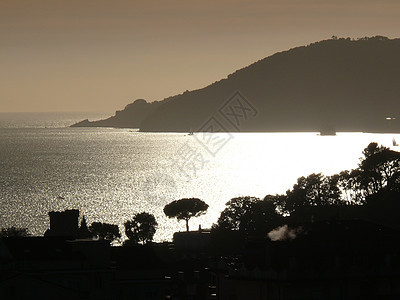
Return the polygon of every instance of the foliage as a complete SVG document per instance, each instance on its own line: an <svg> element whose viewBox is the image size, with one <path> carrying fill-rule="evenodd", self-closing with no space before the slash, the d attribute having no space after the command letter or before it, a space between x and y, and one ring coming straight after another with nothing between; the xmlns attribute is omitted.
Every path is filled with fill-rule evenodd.
<svg viewBox="0 0 400 300"><path fill-rule="evenodd" d="M277 205L283 213L289 214L300 207L309 206L319 206L349 204L360 204L365 203L366 196L375 194L382 190L398 191L400 187L400 153L383 146L380 146L376 143L370 143L362 152L363 156L360 160L359 167L351 171L347 170L331 176L324 176L320 173L299 178L291 190L287 191L286 196L282 203Z"/></svg>
<svg viewBox="0 0 400 300"><path fill-rule="evenodd" d="M294 185L292 190L287 191L287 197L283 206L286 213L293 212L297 207L308 206L314 206L335 205L341 203L341 195L338 183L340 178L339 175L328 176L324 176L320 173L313 173L306 177L302 177L298 178L297 183Z"/></svg>
<svg viewBox="0 0 400 300"><path fill-rule="evenodd" d="M233 198L225 204L226 208L222 212L217 222L216 226L218 229L229 230L239 230L241 221L243 216L252 208L252 204L261 200L255 197L246 196L244 197L239 197Z"/></svg>
<svg viewBox="0 0 400 300"><path fill-rule="evenodd" d="M98 222L94 222L90 225L89 230L92 235L100 239L105 240L113 241L114 240L121 237L120 231L118 226L113 224L104 223Z"/></svg>
<svg viewBox="0 0 400 300"><path fill-rule="evenodd" d="M220 216L217 223L214 227L214 230L225 231L229 230L240 231L246 234L252 234L256 233L259 234L266 233L270 230L280 225L283 219L282 215L278 211L277 205L282 199L283 195L267 195L262 201L258 198L249 196L241 197L237 197L232 199L226 203L226 207Z"/></svg>
<svg viewBox="0 0 400 300"><path fill-rule="evenodd" d="M124 225L125 227L125 233L129 239L131 241L136 244L140 243L145 244L152 241L157 228L158 224L154 216L154 215L144 212L140 213L136 213L131 220L126 221Z"/></svg>
<svg viewBox="0 0 400 300"><path fill-rule="evenodd" d="M346 170L331 176L325 176L320 173L315 173L299 178L294 186L283 195L268 195L262 200L250 196L234 198L228 201L217 222L213 227L213 234L216 240L224 238L223 244L236 239L240 240L249 235L263 236L271 230L285 224L295 224L317 220L337 220L350 218L363 219L395 227L400 227L396 212L400 209L400 158L400 153L375 143L371 143L363 150L358 167L353 170ZM229 239L227 233L236 233Z"/></svg>
<svg viewBox="0 0 400 300"><path fill-rule="evenodd" d="M383 190L392 191L399 191L400 185L400 153L383 146L380 146L376 143L371 143L362 151L363 155L357 168L350 171L342 171L339 175L338 187L341 191L345 200L349 203L354 204L361 204L365 203L367 197L378 193Z"/></svg>
<svg viewBox="0 0 400 300"><path fill-rule="evenodd" d="M366 195L361 186L360 180L361 172L358 168L350 171L348 170L343 171L338 174L339 178L337 185L341 192L342 198L344 204L362 204L364 201Z"/></svg>
<svg viewBox="0 0 400 300"><path fill-rule="evenodd" d="M377 194L381 189L397 190L399 186L400 168L400 153L389 149L383 146L380 146L376 143L371 143L363 150L364 159L362 159L359 165L360 173L359 179L361 188L364 190L366 195Z"/></svg>
<svg viewBox="0 0 400 300"><path fill-rule="evenodd" d="M172 218L177 218L177 220L186 220L186 230L189 231L189 227L188 222L191 217L198 217L206 212L209 206L203 201L197 198L183 198L185 199L176 200L168 204L164 208L164 212L167 217Z"/></svg>
<svg viewBox="0 0 400 300"><path fill-rule="evenodd" d="M26 237L30 235L30 234L27 228L20 228L12 226L13 227L3 228L2 228L0 233L0 237Z"/></svg>
<svg viewBox="0 0 400 300"><path fill-rule="evenodd" d="M276 204L275 199L281 199L281 196L276 196L268 195L263 200L257 201L251 204L249 210L242 216L239 228L239 230L243 231L247 234L251 234L266 235L269 231L283 224L284 218L281 214L278 213Z"/></svg>

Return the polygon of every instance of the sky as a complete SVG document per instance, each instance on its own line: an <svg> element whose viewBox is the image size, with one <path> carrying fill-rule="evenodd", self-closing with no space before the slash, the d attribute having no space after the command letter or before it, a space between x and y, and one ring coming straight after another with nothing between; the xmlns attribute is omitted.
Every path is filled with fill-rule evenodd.
<svg viewBox="0 0 400 300"><path fill-rule="evenodd" d="M200 1L184 0L111 1L99 0L0 0L0 112L107 112L112 113L139 98L149 101L161 100L188 90L198 89L223 78L236 70L277 52L336 36L353 38L380 35L395 38L400 37L400 0L368 0L279 0L204 0Z"/></svg>

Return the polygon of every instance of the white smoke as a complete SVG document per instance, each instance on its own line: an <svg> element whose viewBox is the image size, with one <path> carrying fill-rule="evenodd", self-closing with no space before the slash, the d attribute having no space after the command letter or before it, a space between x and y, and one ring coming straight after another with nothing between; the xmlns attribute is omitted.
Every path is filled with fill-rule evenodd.
<svg viewBox="0 0 400 300"><path fill-rule="evenodd" d="M273 241L283 241L292 240L296 238L298 234L302 231L302 227L294 228L289 228L288 225L284 225L272 230L268 233L268 237Z"/></svg>

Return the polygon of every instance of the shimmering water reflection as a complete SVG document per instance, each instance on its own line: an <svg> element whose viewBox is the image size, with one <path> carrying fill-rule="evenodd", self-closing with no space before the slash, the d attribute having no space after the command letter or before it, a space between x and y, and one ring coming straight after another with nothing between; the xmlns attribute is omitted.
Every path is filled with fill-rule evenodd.
<svg viewBox="0 0 400 300"><path fill-rule="evenodd" d="M191 228L208 227L216 221L226 202L233 197L244 195L263 197L267 194L283 193L293 185L298 177L315 172L322 172L327 175L356 167L362 151L370 142L375 141L386 146L391 146L393 137L400 141L400 136L389 134L342 133L335 136L319 136L315 133L233 133L233 138L213 156L192 136L181 133L142 133L124 129L71 128L51 129L0 129L0 183L1 227L15 225L27 227L33 234L43 234L49 225L48 211L78 208L86 216L88 223L99 221L119 224L122 232L124 222L136 212L146 211L154 214L160 226L156 234L156 241L172 239L172 232L185 229L184 223L166 219L162 211L165 204L173 200L185 197L199 197L210 205L208 214L190 221Z"/></svg>

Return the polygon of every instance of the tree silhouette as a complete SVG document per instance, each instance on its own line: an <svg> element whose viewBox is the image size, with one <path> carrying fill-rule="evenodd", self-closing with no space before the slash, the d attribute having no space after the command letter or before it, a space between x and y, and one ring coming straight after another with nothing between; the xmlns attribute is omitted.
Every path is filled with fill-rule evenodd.
<svg viewBox="0 0 400 300"><path fill-rule="evenodd" d="M283 219L282 215L278 211L277 205L284 200L285 196L283 195L267 195L262 201L258 198L249 196L232 198L231 200L226 203L226 208L221 213L216 225L213 226L214 232L215 230L224 232L233 230L236 231L240 231L246 234L263 234L280 225Z"/></svg>
<svg viewBox="0 0 400 300"><path fill-rule="evenodd" d="M337 186L341 190L342 194L342 198L345 204L361 204L365 202L365 197L366 195L363 189L362 190L360 177L362 173L360 169L355 169L350 171L348 170L343 171L338 174L339 177Z"/></svg>
<svg viewBox="0 0 400 300"><path fill-rule="evenodd" d="M239 197L233 198L225 204L226 208L222 211L220 216L217 222L216 228L226 230L239 230L241 221L244 214L252 208L252 204L260 200L259 198L248 196L243 197Z"/></svg>
<svg viewBox="0 0 400 300"><path fill-rule="evenodd" d="M328 176L324 176L320 173L313 173L306 177L302 177L298 178L297 183L293 186L292 190L287 191L287 197L284 204L284 209L285 213L292 213L297 207L308 206L316 206L333 205L338 204L342 201L341 194L338 184L340 178L339 175Z"/></svg>
<svg viewBox="0 0 400 300"><path fill-rule="evenodd" d="M105 240L113 241L114 240L121 237L121 235L119 229L117 225L105 223L98 222L94 222L90 225L89 230L92 235L100 239Z"/></svg>
<svg viewBox="0 0 400 300"><path fill-rule="evenodd" d="M268 195L262 200L251 203L249 211L248 209L241 218L239 230L243 231L247 234L265 235L266 234L273 229L279 226L283 225L284 217L278 213L276 203L275 205L275 200L281 198L278 196Z"/></svg>
<svg viewBox="0 0 400 300"><path fill-rule="evenodd" d="M166 216L170 218L177 218L177 220L185 220L186 224L186 230L189 231L189 226L188 222L191 217L197 217L205 213L209 206L203 201L197 198L183 198L185 199L176 200L166 205L163 210Z"/></svg>
<svg viewBox="0 0 400 300"><path fill-rule="evenodd" d="M136 244L140 243L145 244L152 241L157 228L158 224L154 216L154 215L144 212L138 213L133 216L132 220L129 220L124 223L125 229L125 233L129 239L131 241Z"/></svg>
<svg viewBox="0 0 400 300"><path fill-rule="evenodd" d="M400 209L400 153L372 142L364 150L357 169L347 170L331 176L325 176L320 173L312 174L298 178L297 183L284 195L268 195L262 200L251 196L234 198L226 203L226 208L222 211L217 223L213 225L211 233L215 252L219 253L230 254L230 248L234 247L238 248L250 236L263 236L271 230L285 224L296 226L313 222L351 220L360 219L395 228L400 228L400 222L397 213Z"/></svg>
<svg viewBox="0 0 400 300"><path fill-rule="evenodd" d="M360 174L359 179L361 187L362 187L367 195L375 194L384 188L390 190L396 190L399 188L400 166L400 153L383 146L380 146L376 143L370 143L367 148L364 149L363 153L364 157L359 164Z"/></svg>

